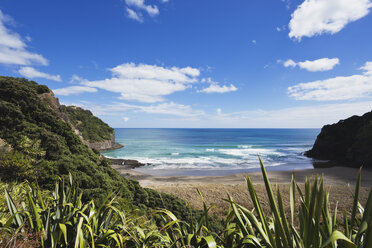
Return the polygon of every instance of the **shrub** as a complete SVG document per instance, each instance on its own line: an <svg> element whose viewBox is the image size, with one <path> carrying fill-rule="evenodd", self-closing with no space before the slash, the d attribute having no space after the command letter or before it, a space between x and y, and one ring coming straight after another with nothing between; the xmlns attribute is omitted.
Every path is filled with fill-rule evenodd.
<svg viewBox="0 0 372 248"><path fill-rule="evenodd" d="M30 180L33 178L33 174L34 170L29 158L22 153L15 151L11 151L0 155L0 179L4 181L12 181L16 180L19 181Z"/></svg>
<svg viewBox="0 0 372 248"><path fill-rule="evenodd" d="M54 192L48 197L43 197L38 188L32 185L26 185L22 206L22 210L18 208L19 204L15 203L6 189L5 196L8 206L8 211L5 218L0 218L0 230L5 237L16 237L21 233L25 236L29 235L27 230L32 230L34 234L41 234L39 241L40 246L45 247L161 247L224 247L228 248L249 247L268 247L277 248L288 247L305 248L309 247L316 248L346 247L359 248L370 248L372 240L372 190L364 208L359 204L358 200L361 178L361 173L359 173L355 190L353 209L350 214L344 214L345 221L342 226L336 222L337 210L331 211L328 206L328 195L324 190L323 179L307 180L304 186L305 190L301 190L292 176L290 191L290 217L286 216L283 206L280 190L276 189L276 200L263 164L260 160L266 189L272 213L264 213L250 178L246 177L247 187L254 206L254 211L249 210L233 201L229 196L227 200L231 207L226 216L224 232L218 233L214 232L209 211L213 206L208 207L204 201L203 196L199 193L203 202L203 210L197 218L193 218L191 209L188 220L180 220L170 210L162 209L150 212L153 218L147 218L147 215L140 216L134 212L130 213L123 211L113 195L108 195L98 207L93 201L84 203L78 189L74 187L71 173L67 180L61 179L56 183ZM296 211L296 191L299 195L300 203ZM295 218L300 225L295 226ZM359 208L360 215L356 214Z"/></svg>

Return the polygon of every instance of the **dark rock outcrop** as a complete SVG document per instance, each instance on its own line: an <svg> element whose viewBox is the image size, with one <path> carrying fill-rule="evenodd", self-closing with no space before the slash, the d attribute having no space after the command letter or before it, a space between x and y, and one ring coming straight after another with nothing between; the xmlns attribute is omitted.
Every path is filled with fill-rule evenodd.
<svg viewBox="0 0 372 248"><path fill-rule="evenodd" d="M112 135L111 133L111 138L103 141L91 142L84 140L84 138L80 135L78 135L82 140L84 144L85 144L91 148L99 151L112 150L119 149L125 146L115 142L115 132L113 131ZM79 133L74 130L78 130L76 129L73 130L78 134Z"/></svg>
<svg viewBox="0 0 372 248"><path fill-rule="evenodd" d="M111 164L115 164L123 166L123 168L128 169L132 169L144 166L149 164L140 163L140 162L136 160L126 159L115 159L109 158L109 160L113 163Z"/></svg>
<svg viewBox="0 0 372 248"><path fill-rule="evenodd" d="M330 125L325 125L322 129L315 142L313 148L305 153L306 156L317 159L324 160L329 160L328 165L332 165L358 167L362 166L365 168L372 168L372 112L368 112L362 116L353 116L347 119L339 121L338 123Z"/></svg>

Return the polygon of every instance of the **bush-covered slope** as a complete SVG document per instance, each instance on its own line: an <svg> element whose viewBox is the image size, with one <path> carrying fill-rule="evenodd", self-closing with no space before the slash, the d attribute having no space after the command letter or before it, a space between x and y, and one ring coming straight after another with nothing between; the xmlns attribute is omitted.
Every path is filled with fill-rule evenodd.
<svg viewBox="0 0 372 248"><path fill-rule="evenodd" d="M372 112L368 112L362 116L353 116L347 119L339 121L338 123L330 125L325 125L322 129L316 140L312 149L305 153L307 156L318 159L329 160L331 164L358 167L363 166L366 168L372 168Z"/></svg>
<svg viewBox="0 0 372 248"><path fill-rule="evenodd" d="M108 192L114 191L118 192L121 203L129 207L134 204L143 208L148 207L166 207L174 211L181 216L188 212L183 202L177 198L163 194L161 198L158 193L149 189L144 189L136 182L122 178L117 172L108 166L109 161L100 157L100 154L94 152L80 140L66 121L68 117L64 111L65 107L60 107L57 99L43 96L51 92L47 87L28 80L8 77L0 77L0 137L14 149L0 154L0 180L11 181L20 181L25 180L34 181L44 188L52 188L58 176L64 177L70 172L83 193L84 199L91 199L100 200L107 196Z"/></svg>
<svg viewBox="0 0 372 248"><path fill-rule="evenodd" d="M115 130L105 123L100 119L94 116L89 110L85 110L81 108L74 106L61 106L63 112L67 112L70 122L71 120L72 125L80 131L84 139L90 142L97 142L106 140L110 140L113 133Z"/></svg>

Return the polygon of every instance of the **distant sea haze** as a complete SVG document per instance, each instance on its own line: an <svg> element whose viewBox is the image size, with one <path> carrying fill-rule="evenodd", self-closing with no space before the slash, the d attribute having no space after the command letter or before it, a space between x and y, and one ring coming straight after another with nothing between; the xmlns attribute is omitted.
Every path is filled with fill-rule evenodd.
<svg viewBox="0 0 372 248"><path fill-rule="evenodd" d="M222 175L253 171L257 171L259 167L258 154L262 158L268 170L292 170L313 168L312 160L302 154L311 148L320 129L129 129L121 128L115 129L116 141L124 145L124 148L103 152L105 156L112 158L134 159L150 165L136 169L143 172L154 175Z"/></svg>

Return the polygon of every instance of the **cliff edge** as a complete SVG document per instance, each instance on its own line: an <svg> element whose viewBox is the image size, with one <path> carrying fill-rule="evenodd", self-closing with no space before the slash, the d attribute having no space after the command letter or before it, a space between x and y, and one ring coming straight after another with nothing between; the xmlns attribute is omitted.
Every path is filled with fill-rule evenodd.
<svg viewBox="0 0 372 248"><path fill-rule="evenodd" d="M58 98L55 97L52 91L48 91L38 95L38 97L50 107L54 111L55 111L60 118L71 126L72 129L84 144L91 148L99 151L123 148L123 145L115 142L115 133L113 128L112 128L100 119L94 116L89 110L85 110L79 107L74 106L70 106L60 105Z"/></svg>
<svg viewBox="0 0 372 248"><path fill-rule="evenodd" d="M372 168L372 112L368 112L362 116L353 116L345 120L341 120L337 123L330 125L325 125L322 129L315 142L313 148L305 153L306 156L317 159L324 160L328 160L327 165L331 165L357 167L363 166L365 168Z"/></svg>

